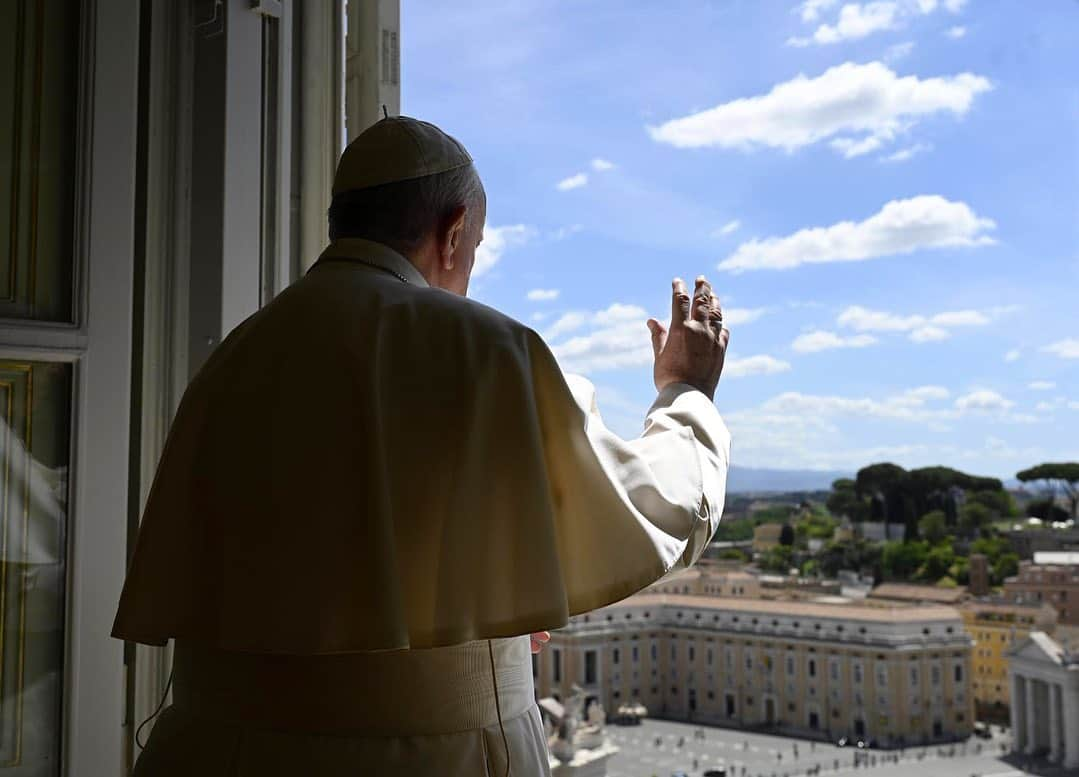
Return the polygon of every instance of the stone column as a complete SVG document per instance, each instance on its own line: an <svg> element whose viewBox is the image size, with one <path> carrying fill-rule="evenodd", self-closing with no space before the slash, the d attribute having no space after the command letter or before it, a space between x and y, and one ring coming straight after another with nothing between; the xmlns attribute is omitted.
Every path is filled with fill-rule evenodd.
<svg viewBox="0 0 1079 777"><path fill-rule="evenodd" d="M1068 734L1064 737L1063 766L1070 769L1079 768L1079 736L1074 735L1079 729L1079 684L1075 683L1072 676L1073 682L1060 688L1062 694L1063 730Z"/></svg>
<svg viewBox="0 0 1079 777"><path fill-rule="evenodd" d="M1032 754L1037 750L1037 743L1038 741L1036 719L1037 721L1037 709L1035 695L1035 683L1038 682L1031 677L1026 677L1025 683L1026 739L1025 753Z"/></svg>
<svg viewBox="0 0 1079 777"><path fill-rule="evenodd" d="M1012 739L1012 753L1022 753L1026 742L1026 714L1025 679L1013 671L1011 677L1010 712Z"/></svg>
<svg viewBox="0 0 1079 777"><path fill-rule="evenodd" d="M1060 722L1061 686L1056 683L1049 683L1047 687L1049 734L1049 761L1056 763L1061 759L1062 755L1060 728Z"/></svg>

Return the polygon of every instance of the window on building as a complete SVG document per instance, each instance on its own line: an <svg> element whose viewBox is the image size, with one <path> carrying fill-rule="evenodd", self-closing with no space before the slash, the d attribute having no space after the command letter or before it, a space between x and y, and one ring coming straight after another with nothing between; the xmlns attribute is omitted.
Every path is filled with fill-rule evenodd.
<svg viewBox="0 0 1079 777"><path fill-rule="evenodd" d="M859 684L863 683L863 670L861 662L854 662L852 666L853 677L854 683Z"/></svg>
<svg viewBox="0 0 1079 777"><path fill-rule="evenodd" d="M709 667L713 664L713 649L708 647L706 654L706 662Z"/></svg>
<svg viewBox="0 0 1079 777"><path fill-rule="evenodd" d="M562 651L555 647L552 651L552 678L554 683L560 683L562 679Z"/></svg>
<svg viewBox="0 0 1079 777"><path fill-rule="evenodd" d="M616 647L612 649L612 664L617 665L620 663L620 648Z"/></svg>
<svg viewBox="0 0 1079 777"><path fill-rule="evenodd" d="M694 661L695 657L695 648L691 644L688 648L688 658L690 662Z"/></svg>
<svg viewBox="0 0 1079 777"><path fill-rule="evenodd" d="M586 685L591 685L596 683L597 679L597 652L594 650L589 650L585 652L584 675L584 681Z"/></svg>
<svg viewBox="0 0 1079 777"><path fill-rule="evenodd" d="M816 663L815 659L809 659L808 664L808 673L809 677L816 677Z"/></svg>
<svg viewBox="0 0 1079 777"><path fill-rule="evenodd" d="M931 681L932 685L936 686L940 684L941 678L940 667L936 665L931 667Z"/></svg>
<svg viewBox="0 0 1079 777"><path fill-rule="evenodd" d="M839 681L839 662L834 660L830 664L830 672L831 680L835 681Z"/></svg>
<svg viewBox="0 0 1079 777"><path fill-rule="evenodd" d="M962 665L956 664L954 667L954 681L961 684L963 676L963 670Z"/></svg>
<svg viewBox="0 0 1079 777"><path fill-rule="evenodd" d="M794 657L789 654L786 658L786 672L788 676L794 676Z"/></svg>
<svg viewBox="0 0 1079 777"><path fill-rule="evenodd" d="M635 644L632 648L632 660L635 664L639 662L639 648Z"/></svg>

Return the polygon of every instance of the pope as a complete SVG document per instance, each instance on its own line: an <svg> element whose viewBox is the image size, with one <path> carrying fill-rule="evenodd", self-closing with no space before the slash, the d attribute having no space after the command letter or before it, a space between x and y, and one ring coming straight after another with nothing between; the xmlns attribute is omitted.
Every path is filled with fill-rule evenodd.
<svg viewBox="0 0 1079 777"><path fill-rule="evenodd" d="M133 772L139 777L254 775L548 775L547 745L535 697L530 653L570 617L618 601L696 560L716 530L723 508L731 439L713 403L729 338L718 300L703 276L689 289L679 278L672 282L670 323L649 320L657 395L638 438L624 441L604 426L590 382L563 372L542 339L528 327L465 297L484 227L487 200L472 159L460 143L430 123L394 116L371 126L346 148L337 167L329 216L329 245L306 275L231 332L192 380L177 411L148 501L112 631L115 637L152 646L174 641L172 702L160 715Z"/></svg>

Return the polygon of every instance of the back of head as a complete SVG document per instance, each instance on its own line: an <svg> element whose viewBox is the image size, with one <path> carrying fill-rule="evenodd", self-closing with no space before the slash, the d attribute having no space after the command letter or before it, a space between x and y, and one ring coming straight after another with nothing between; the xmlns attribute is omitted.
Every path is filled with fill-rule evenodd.
<svg viewBox="0 0 1079 777"><path fill-rule="evenodd" d="M457 207L464 205L473 213L483 196L483 189L470 155L459 142L432 124L408 117L384 118L360 134L345 150L338 165L333 188L333 198L329 212L329 236L331 240L350 237L364 238L385 244L404 254L409 254Z"/></svg>

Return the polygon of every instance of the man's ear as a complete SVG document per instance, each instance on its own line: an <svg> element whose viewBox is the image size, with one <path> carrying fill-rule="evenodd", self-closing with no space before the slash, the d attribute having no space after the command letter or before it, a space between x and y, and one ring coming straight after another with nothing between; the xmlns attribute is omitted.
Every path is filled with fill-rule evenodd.
<svg viewBox="0 0 1079 777"><path fill-rule="evenodd" d="M459 205L451 211L444 221L441 231L441 238L439 248L439 260L443 269L448 271L453 269L454 263L454 254L464 238L465 228L467 217L467 208L463 205Z"/></svg>

